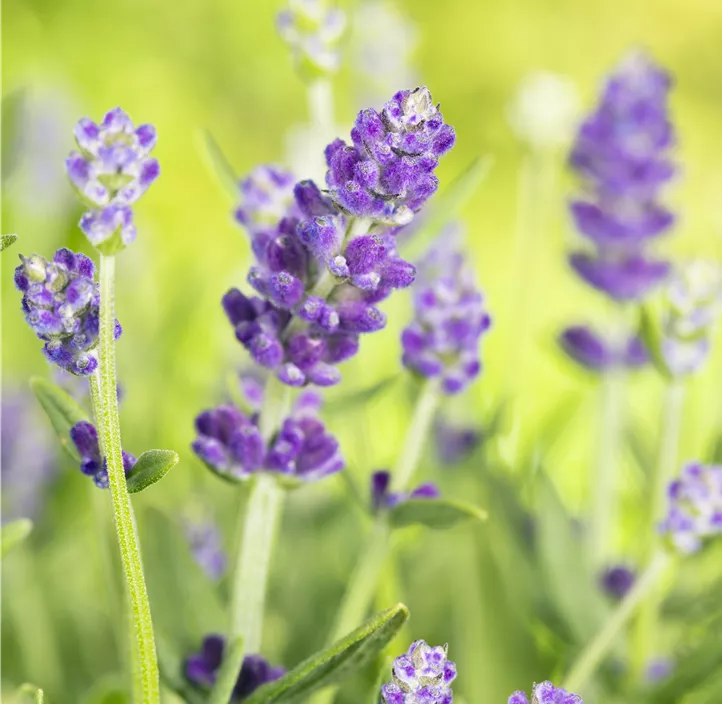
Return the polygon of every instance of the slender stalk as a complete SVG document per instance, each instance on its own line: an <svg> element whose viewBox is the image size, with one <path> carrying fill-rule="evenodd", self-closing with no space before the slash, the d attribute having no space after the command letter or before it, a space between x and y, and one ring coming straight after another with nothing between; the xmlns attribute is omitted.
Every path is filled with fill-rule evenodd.
<svg viewBox="0 0 722 704"><path fill-rule="evenodd" d="M242 639L245 652L258 653L261 645L264 610L272 548L282 509L285 493L275 477L266 473L260 473L256 478L246 508L243 532L234 575L231 610L231 640ZM289 396L287 387L283 386L275 377L270 377L265 389L263 405L259 422L264 440L268 441L277 430L287 410Z"/></svg>
<svg viewBox="0 0 722 704"><path fill-rule="evenodd" d="M606 623L604 627L586 647L571 668L565 682L564 687L571 691L577 691L583 688L587 681L593 674L605 656L613 645L618 634L634 613L636 609L645 598L657 585L670 563L670 555L663 551L658 551L645 571L620 603L610 619Z"/></svg>
<svg viewBox="0 0 722 704"><path fill-rule="evenodd" d="M323 136L327 135L333 127L334 120L333 97L333 93L331 81L324 78L320 78L310 83L307 90L309 117L310 122L316 132Z"/></svg>
<svg viewBox="0 0 722 704"><path fill-rule="evenodd" d="M392 490L401 491L407 488L412 479L431 428L439 400L438 384L433 380L426 380L422 387L416 405L411 424L407 432L403 448L392 474Z"/></svg>
<svg viewBox="0 0 722 704"><path fill-rule="evenodd" d="M133 689L135 700L144 704L158 704L160 696L157 659L150 608L130 498L127 489L122 457L121 438L118 408L115 360L115 324L114 299L115 257L101 254L100 267L100 330L99 343L100 393L95 419L101 446L106 456L115 527L123 570L130 602L133 635L135 640L134 657Z"/></svg>
<svg viewBox="0 0 722 704"><path fill-rule="evenodd" d="M649 488L649 506L647 516L647 534L642 549L642 564L647 565L653 560L655 552L659 547L658 525L663 516L667 486L672 479L677 468L684 396L684 384L679 380L674 380L666 387L661 420L658 453ZM654 591L642 606L636 620L633 636L633 670L638 676L642 674L656 639L657 622L662 595L658 589Z"/></svg>
<svg viewBox="0 0 722 704"><path fill-rule="evenodd" d="M599 434L594 473L592 480L592 513L588 539L588 552L591 566L594 571L603 567L613 545L614 532L617 521L617 507L616 484L624 436L626 404L626 369L620 361L605 370L602 380ZM609 347L618 358L622 359L627 346L628 330L625 308L618 304L613 312L608 343Z"/></svg>

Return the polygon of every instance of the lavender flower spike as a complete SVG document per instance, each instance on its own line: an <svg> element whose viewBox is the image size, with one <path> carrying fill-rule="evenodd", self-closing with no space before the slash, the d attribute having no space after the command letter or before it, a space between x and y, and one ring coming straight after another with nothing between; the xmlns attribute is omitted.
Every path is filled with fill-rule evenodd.
<svg viewBox="0 0 722 704"><path fill-rule="evenodd" d="M479 342L482 335L490 327L491 321L484 304L484 299L463 254L443 243L431 250L419 267L419 283L414 297L415 319L402 333L403 365L422 376L429 378L440 378L443 391L448 394L456 394L465 388L480 372Z"/></svg>
<svg viewBox="0 0 722 704"><path fill-rule="evenodd" d="M298 397L289 417L284 420L277 434L266 444L262 437L258 425L258 414L250 416L232 405L225 405L202 413L195 419L198 436L192 445L193 451L209 468L220 476L231 481L241 481L260 471L269 471L285 475L293 482L315 481L343 469L345 463L340 453L339 444L335 437L328 433L324 425L318 418L321 402L320 398L315 392L307 391Z"/></svg>
<svg viewBox="0 0 722 704"><path fill-rule="evenodd" d="M690 463L684 467L679 478L670 483L668 490L669 506L667 514L659 527L660 531L671 543L674 547L683 553L692 553L698 551L706 540L722 533L722 465L703 465L699 463Z"/></svg>
<svg viewBox="0 0 722 704"><path fill-rule="evenodd" d="M45 342L43 351L47 359L70 373L81 376L92 374L97 367L98 363L94 350L98 343L99 327L99 307L100 299L98 285L94 280L94 266L92 260L80 253L74 253L68 249L59 249L50 263L38 255L27 257L20 256L22 264L16 268L14 277L16 288L23 293L22 306L26 321L40 339ZM120 325L116 320L115 338L119 337L122 331Z"/></svg>
<svg viewBox="0 0 722 704"><path fill-rule="evenodd" d="M109 488L109 480L107 468L107 460L101 453L97 430L92 424L86 421L81 421L73 426L70 430L70 436L81 457L80 470L85 474L92 477L97 487L104 489ZM127 478L136 463L135 455L122 451L123 466Z"/></svg>
<svg viewBox="0 0 722 704"><path fill-rule="evenodd" d="M591 371L598 372L606 370L615 366L622 366L633 369L646 365L649 360L649 356L641 339L636 335L630 336L620 352L615 350L613 345L599 333L590 327L577 325L566 328L559 337L559 344L569 357L582 366Z"/></svg>
<svg viewBox="0 0 722 704"><path fill-rule="evenodd" d="M395 226L409 224L414 214L437 189L439 181L434 174L439 158L451 149L455 142L455 131L446 123L428 88L421 87L397 92L380 113L370 108L360 112L351 133L352 141L351 147L338 138L326 148L326 159L329 168L326 179L334 203L344 212L355 217Z"/></svg>
<svg viewBox="0 0 722 704"><path fill-rule="evenodd" d="M205 690L211 689L215 683L223 659L225 647L225 640L222 636L213 634L204 638L200 652L190 655L185 662L185 674L187 679L196 686ZM233 701L246 698L262 685L280 678L285 673L285 669L281 667L271 667L267 661L258 654L245 655L239 676L233 691Z"/></svg>
<svg viewBox="0 0 722 704"><path fill-rule="evenodd" d="M570 208L577 228L592 248L575 252L570 257L571 265L582 279L614 300L623 301L642 300L668 276L669 264L650 256L647 250L650 243L668 230L674 222L674 215L658 201L661 191L674 175L675 169L668 153L674 142L674 135L667 111L667 96L671 82L667 74L659 68L642 52L633 52L624 59L607 81L597 110L582 124L570 157L571 165L584 181L585 196L572 202Z"/></svg>
<svg viewBox="0 0 722 704"><path fill-rule="evenodd" d="M431 647L422 639L411 644L407 653L395 658L392 669L392 682L383 686L381 692L384 704L451 704L453 697L451 685L456 676L456 664L446 658L448 646Z"/></svg>
<svg viewBox="0 0 722 704"><path fill-rule="evenodd" d="M533 685L531 702L524 692L518 691L511 695L508 700L508 704L584 704L580 695L571 693L564 689L559 687L555 687L551 682L546 681L539 684Z"/></svg>
<svg viewBox="0 0 722 704"><path fill-rule="evenodd" d="M81 200L92 208L81 218L80 226L92 244L105 254L113 254L127 246L135 239L136 233L131 206L140 198L158 176L160 172L158 161L150 156L157 139L155 127L147 123L136 128L128 115L118 107L107 113L98 125L88 118L80 119L74 130L78 151L72 152L66 160L66 171L72 184Z"/></svg>

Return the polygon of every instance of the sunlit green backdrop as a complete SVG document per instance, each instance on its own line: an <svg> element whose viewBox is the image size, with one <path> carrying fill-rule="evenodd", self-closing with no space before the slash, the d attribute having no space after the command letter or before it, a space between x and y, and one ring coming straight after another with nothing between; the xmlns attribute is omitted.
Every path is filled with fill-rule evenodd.
<svg viewBox="0 0 722 704"><path fill-rule="evenodd" d="M196 646L203 633L224 628L225 584L215 591L192 564L177 527L182 514L199 506L219 519L227 548L233 546L238 493L209 475L189 451L195 414L223 397L228 375L246 362L218 302L229 285L243 285L249 258L248 240L231 218L232 201L210 174L198 145L200 129L209 128L240 175L262 162L283 162L287 130L307 119L305 89L274 29L277 0L122 0L101 3L84 0L4 0L2 11L2 93L34 104L36 131L27 135L28 121L5 121L2 134L3 162L15 160L13 177L3 181L2 233L18 232L20 240L2 255L3 392L25 386L31 374L49 375L38 341L24 324L11 277L18 252L49 255L63 244L92 253L75 228L80 213L63 178L63 157L72 147L72 124L80 115L97 118L119 104L137 121L156 124L162 176L137 206L138 241L119 258L117 314L125 330L118 347L124 446L137 454L153 446L179 451L181 462L164 481L136 499L157 631L182 652ZM489 451L493 457L512 461L543 441L545 422L556 413L570 420L565 433L551 450L547 469L572 512L583 512L595 438L596 384L561 355L554 338L564 323L607 319L601 299L573 278L564 257L573 236L564 208L573 185L559 153L548 226L535 234L533 276L520 282L513 271L519 172L525 154L505 119L507 106L524 75L541 68L566 74L578 85L585 106L591 106L601 77L630 46L643 45L675 76L671 110L678 129L681 177L669 196L680 214L679 225L662 247L675 255L722 255L722 5L716 0L444 0L399 1L420 32L415 68L457 131L457 146L440 166L441 191L478 156L494 157L489 175L463 210L469 255L485 290L495 325L483 344L484 372L479 382L447 409L458 419L478 424L488 420L509 387L518 393L516 421ZM79 703L91 687L118 679L123 657L111 635L117 601L105 581L98 536L107 507L76 468L64 464L31 542L3 564L2 691L29 680L46 687L52 703ZM471 704L503 702L510 691L554 675L559 656L554 638L523 618L513 600L515 578L486 529L459 528L443 534L412 533L400 548L400 570L386 586L383 605L402 598L411 607L411 623L399 651L414 637L448 644L461 669L457 690ZM360 512L350 512L343 482L337 479L293 495L274 565L265 649L270 658L290 666L321 645L361 544L364 525ZM363 340L361 355L343 366L344 383L327 394L335 405L327 420L342 440L353 478L364 488L371 470L389 466L396 455L410 414L410 386L400 382L354 411L342 405L340 399L401 371L399 333L411 315L406 292L388 303L389 327ZM681 457L706 459L722 421L722 353L692 383L686 404ZM633 377L630 398L634 423L651 443L658 418L662 382L651 369ZM641 475L631 456L625 456L622 485L627 509L619 540L619 556L633 556ZM358 105L353 72L346 63L334 85L338 123L346 133ZM480 467L473 462L438 479L446 492L475 491ZM510 302L519 286L530 286L524 323L512 317ZM422 473L439 472L429 452Z"/></svg>

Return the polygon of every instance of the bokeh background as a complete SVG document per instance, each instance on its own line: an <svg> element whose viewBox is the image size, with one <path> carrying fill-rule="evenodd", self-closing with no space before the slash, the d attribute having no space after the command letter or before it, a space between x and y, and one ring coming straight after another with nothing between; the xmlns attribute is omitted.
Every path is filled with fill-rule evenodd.
<svg viewBox="0 0 722 704"><path fill-rule="evenodd" d="M137 454L154 446L178 450L182 461L162 483L135 498L157 631L179 653L190 652L206 632L224 630L227 583L209 581L193 561L182 528L187 517L213 517L227 549L232 548L240 493L206 472L190 451L194 415L222 399L247 361L218 304L227 287L243 284L249 261L248 239L231 218L232 200L209 169L200 134L209 129L240 176L260 162L289 162L289 136L307 121L306 90L274 28L277 0L141 0L98 3L81 0L5 0L2 9L2 233L18 232L20 240L2 256L2 379L4 426L19 416L9 403L24 407L23 447L11 461L3 455L3 511L6 519L22 511L33 512L37 527L27 544L6 559L2 579L2 695L28 679L44 687L52 703L99 702L120 687L123 652L118 643L119 614L106 497L57 452L49 425L28 393L31 375L51 376L36 339L24 323L12 279L17 252L49 254L62 245L92 253L76 227L81 211L62 172L75 120L121 105L136 121L156 124L162 176L137 208L138 242L120 256L117 311L125 332L118 346L124 446ZM530 218L520 215L520 186L528 152L508 124L508 106L525 75L540 69L565 74L577 87L584 110L591 108L600 80L628 48L642 45L675 76L671 113L678 129L681 176L668 196L680 214L679 226L661 247L676 256L722 256L722 68L722 5L716 0L487 0L397 0L394 4L410 24L403 30L378 25L352 31L334 88L338 135L345 136L357 109L384 100L357 58L365 43L409 52L408 79L427 84L457 133L457 145L440 166L441 194L477 157L492 157L488 175L462 207L468 253L486 293L495 325L483 344L484 373L468 392L442 409L446 417L489 432L484 447L459 467L442 468L430 447L419 473L438 480L446 494L473 496L493 514L486 527L460 527L444 533L406 532L378 602L381 607L402 599L413 615L398 652L414 637L448 644L461 672L456 691L469 704L505 701L510 692L557 674L580 647L563 616L575 572L555 573L522 538L534 509L527 493L531 462L543 448L545 468L571 517L583 515L594 452L598 383L563 357L554 339L565 323L609 319L601 298L580 285L566 265L565 252L574 238L564 207L574 182L566 172L564 148L550 154L541 198ZM345 482L341 478L293 494L274 562L264 650L268 657L289 666L321 646L364 538L365 518L352 505ZM387 303L388 328L363 340L362 353L343 366L344 383L329 392L328 422L342 441L351 477L364 492L371 471L393 464L409 419L414 385L401 374L399 333L412 314L408 292ZM619 558L634 562L645 461L654 447L662 389L660 378L650 369L634 374L628 391L633 439L626 447L619 476L624 509L615 540ZM722 428L722 354L719 349L690 386L685 405L681 458L710 459ZM689 562L678 599L688 604L720 575L718 558ZM680 606L660 644L661 656L695 648L704 630L682 632L674 624L693 617ZM532 266L521 281L516 265L520 222L532 222ZM609 701L639 701L622 688L623 667L610 675ZM513 419L494 436L493 418L513 390ZM340 3L353 19L363 1ZM526 290L521 318L513 302ZM355 702L353 682L342 693Z"/></svg>

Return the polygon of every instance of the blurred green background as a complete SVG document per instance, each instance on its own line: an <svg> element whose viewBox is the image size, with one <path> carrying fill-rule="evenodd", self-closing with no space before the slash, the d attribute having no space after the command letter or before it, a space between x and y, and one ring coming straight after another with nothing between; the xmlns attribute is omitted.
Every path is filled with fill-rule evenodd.
<svg viewBox="0 0 722 704"><path fill-rule="evenodd" d="M239 492L211 477L189 451L195 414L223 398L228 378L247 361L218 303L228 286L243 285L250 257L247 239L231 218L232 201L210 173L199 145L199 130L209 128L240 176L262 161L284 163L288 130L307 120L305 88L273 26L280 2L129 0L101 4L84 0L5 0L2 9L3 102L4 106L2 233L18 232L20 240L2 256L2 387L5 395L26 387L31 374L50 375L34 336L24 323L12 278L17 252L50 254L65 244L92 254L76 227L81 212L64 180L63 159L72 148L72 124L83 114L95 118L119 104L137 121L156 124L162 176L137 207L138 241L119 258L117 314L125 330L118 347L124 447L138 454L152 446L176 449L182 461L161 484L136 499L156 628L180 653L196 647L203 633L224 628L225 583L209 584L191 560L179 527L186 512L210 513L221 525L225 546L233 546ZM494 157L488 177L463 209L468 251L486 294L495 326L483 343L484 375L444 412L471 425L487 424L510 388L515 392L515 423L463 467L441 471L429 452L420 473L439 480L445 492L477 496L493 514L489 527L404 535L397 571L384 587L382 606L402 598L412 612L408 637L448 643L461 671L456 690L469 704L504 701L511 691L555 675L576 647L545 613L543 573L512 549L513 527L493 515L514 516L501 497L508 483L524 504L523 463L543 443L546 469L572 515L583 512L595 440L596 382L565 359L555 344L556 333L569 322L607 320L603 301L573 278L564 255L573 237L564 206L573 187L560 150L532 240L534 269L523 283L514 274L520 171L527 155L506 121L508 105L525 74L542 68L566 75L578 86L585 109L592 107L600 80L630 46L643 45L673 74L672 113L678 129L681 177L669 196L681 216L677 229L662 245L666 253L719 257L722 252L722 63L719 59L722 6L717 0L548 0L444 0L399 0L397 4L419 32L413 70L430 89L457 133L457 145L440 166L441 191L478 156ZM2 694L26 680L45 686L52 702L79 702L117 681L123 660L112 631L120 616L100 544L108 540L107 505L87 480L61 457L32 539L3 564ZM350 510L344 482L338 478L293 495L274 562L264 654L288 667L321 645L363 541L364 517ZM411 316L408 291L387 302L388 328L363 340L361 354L343 366L344 383L330 391L329 424L341 439L351 475L364 490L370 473L394 462L411 410L411 384L402 379L353 408L342 399L401 371L399 333ZM691 382L685 408L681 458L708 459L722 427L722 354L719 348L705 370ZM636 374L630 382L630 415L643 443L654 443L663 383L651 369ZM643 469L632 451L625 453L619 479L625 510L617 538L619 557L633 559L639 518L634 509L643 488ZM349 49L334 87L339 136L346 135L359 104L359 72L349 65ZM693 585L720 573L702 560L689 568ZM511 305L520 285L529 288L522 322ZM678 645L671 630L662 652ZM353 19L358 3L341 3ZM489 465L504 466L491 482ZM499 479L501 495L489 488Z"/></svg>

